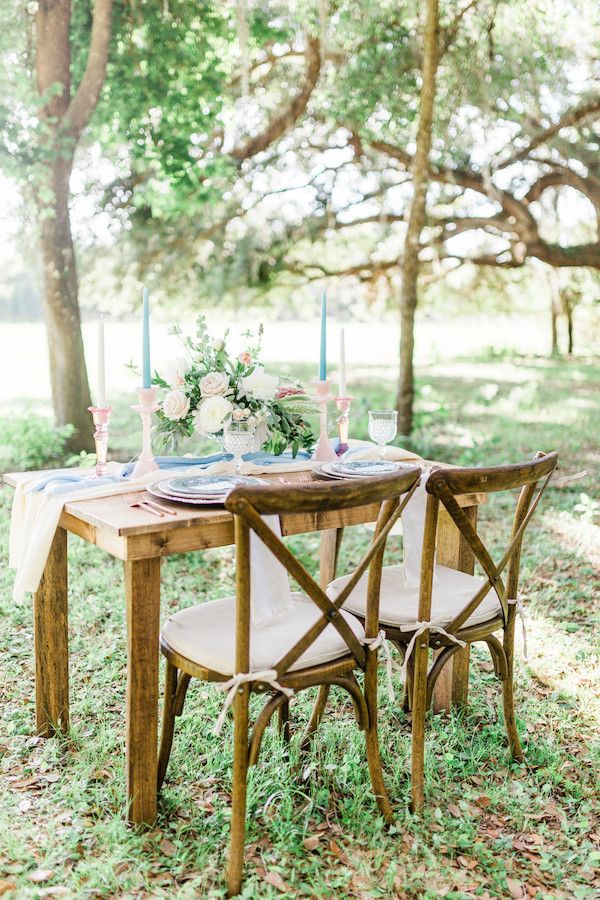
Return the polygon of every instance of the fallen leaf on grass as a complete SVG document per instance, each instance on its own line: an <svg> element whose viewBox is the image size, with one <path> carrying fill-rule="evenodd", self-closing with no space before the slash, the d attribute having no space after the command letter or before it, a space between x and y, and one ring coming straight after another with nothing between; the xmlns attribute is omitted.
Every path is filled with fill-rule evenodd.
<svg viewBox="0 0 600 900"><path fill-rule="evenodd" d="M483 795L476 798L475 803L484 808L485 808L491 805L492 801L490 797Z"/></svg>
<svg viewBox="0 0 600 900"><path fill-rule="evenodd" d="M160 843L159 847L162 853L166 856L171 857L177 854L177 848L173 842L166 838L164 838Z"/></svg>
<svg viewBox="0 0 600 900"><path fill-rule="evenodd" d="M0 896L16 888L16 884L14 881L6 880L0 880Z"/></svg>
<svg viewBox="0 0 600 900"><path fill-rule="evenodd" d="M117 863L113 866L113 873L117 876L126 873L130 868L130 861L122 861Z"/></svg>
<svg viewBox="0 0 600 900"><path fill-rule="evenodd" d="M289 886L285 882L280 874L274 871L268 871L263 876L263 880L280 891L285 893L291 890Z"/></svg>
<svg viewBox="0 0 600 900"><path fill-rule="evenodd" d="M53 870L47 869L40 869L34 871L28 876L30 881L37 883L41 883L50 879L53 874Z"/></svg>
<svg viewBox="0 0 600 900"><path fill-rule="evenodd" d="M507 877L507 884L510 896L516 900L525 897L525 891L522 884L518 881L514 879Z"/></svg>
<svg viewBox="0 0 600 900"><path fill-rule="evenodd" d="M462 814L460 808L456 804L450 803L448 806L448 812L455 818L460 818Z"/></svg>
<svg viewBox="0 0 600 900"><path fill-rule="evenodd" d="M306 850L310 852L315 850L319 846L320 840L319 835L312 835L304 839L303 843Z"/></svg>
<svg viewBox="0 0 600 900"><path fill-rule="evenodd" d="M456 860L459 865L463 868L468 869L474 869L478 864L478 860L460 855L459 855Z"/></svg>
<svg viewBox="0 0 600 900"><path fill-rule="evenodd" d="M56 896L68 896L72 893L70 889L65 886L52 886L47 888L40 891L39 896L41 898L51 897Z"/></svg>
<svg viewBox="0 0 600 900"><path fill-rule="evenodd" d="M19 809L20 813L26 813L31 809L32 805L32 801L29 799L23 799L19 804Z"/></svg>

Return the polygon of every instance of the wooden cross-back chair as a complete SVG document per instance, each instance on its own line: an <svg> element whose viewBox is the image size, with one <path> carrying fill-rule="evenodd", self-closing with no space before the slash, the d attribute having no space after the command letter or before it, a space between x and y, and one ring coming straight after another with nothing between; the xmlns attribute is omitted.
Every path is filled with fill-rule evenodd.
<svg viewBox="0 0 600 900"><path fill-rule="evenodd" d="M426 712L431 701L433 686L444 664L464 644L483 640L489 647L496 675L502 683L504 718L510 748L514 759L523 760L523 755L515 720L513 674L515 621L519 607L518 589L520 563L524 533L558 462L558 453L538 453L532 462L487 468L441 469L433 471L426 484L427 498L420 585L418 620L425 624L413 633L414 655L412 662L412 808L418 812L424 804L424 745ZM432 612L433 579L438 512L440 504L445 508L469 546L484 572L481 587L457 610L440 634L426 624L436 619ZM473 492L491 493L519 489L509 543L498 563L494 562L489 551L456 499L460 495ZM469 624L486 603L496 607L481 621ZM429 672L429 647L442 648ZM502 642L493 633L502 629Z"/></svg>
<svg viewBox="0 0 600 900"><path fill-rule="evenodd" d="M420 472L416 467L388 476L362 481L304 484L297 487L273 485L237 487L229 496L225 507L235 515L236 596L185 608L169 618L161 632L161 649L167 659L163 724L158 770L158 788L164 779L173 740L175 718L181 713L191 677L218 682L229 691L221 720L228 705L232 704L234 721L232 813L228 879L229 895L235 895L241 889L245 832L247 771L257 760L264 730L277 710L284 737L289 737L288 704L290 694L315 686L340 686L350 694L359 728L365 732L368 763L373 789L382 814L389 820L392 814L381 771L377 731L377 648L380 642L378 607L381 570L387 536L418 483ZM263 520L263 515L314 514L361 507L379 503L380 507L376 531L371 544L345 589L333 602L282 541ZM285 618L259 628L252 625L250 587L250 531L265 544L304 593L292 595L294 611ZM368 574L368 595L365 625L343 609L346 599L362 576ZM253 692L271 693L250 730L249 697ZM362 689L356 678L355 670L365 673ZM317 728L313 717L307 726L307 736Z"/></svg>
<svg viewBox="0 0 600 900"><path fill-rule="evenodd" d="M430 707L435 683L446 663L461 647L476 641L486 641L492 656L495 673L502 683L505 722L512 755L519 760L522 756L514 715L513 681L514 633L521 550L524 533L558 461L557 453L539 454L532 462L489 468L441 468L433 471L426 483L427 499L419 586L406 587L402 565L383 567L380 588L380 625L387 637L404 654L405 706L412 706L412 804L415 811L422 809L424 797L424 740L426 711ZM464 494L495 492L520 488L510 542L497 565L456 498ZM484 579L440 566L434 568L439 506L445 508L486 573ZM363 579L347 599L346 608L364 622L366 608L366 587ZM333 600L347 586L348 576L343 576L330 583L326 591ZM429 648L438 651L433 664L429 666ZM504 633L502 642L493 633L500 630ZM506 583L501 575L508 566ZM321 712L327 699L324 693Z"/></svg>

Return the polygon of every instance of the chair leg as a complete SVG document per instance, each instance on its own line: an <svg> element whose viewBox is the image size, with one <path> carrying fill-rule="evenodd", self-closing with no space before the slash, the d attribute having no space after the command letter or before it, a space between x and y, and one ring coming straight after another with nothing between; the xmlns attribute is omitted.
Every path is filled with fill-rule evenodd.
<svg viewBox="0 0 600 900"><path fill-rule="evenodd" d="M378 662L376 653L368 653L364 679L364 693L368 715L368 721L365 732L367 758L372 786L379 809L386 822L391 823L394 817L383 777L378 736L377 677Z"/></svg>
<svg viewBox="0 0 600 900"><path fill-rule="evenodd" d="M242 685L236 695L233 706L234 724L234 744L232 810L230 844L227 877L228 897L237 896L241 890L243 877L247 784L248 762L248 723L249 690L247 685Z"/></svg>
<svg viewBox="0 0 600 900"><path fill-rule="evenodd" d="M427 708L427 674L429 651L428 645L417 639L414 651L413 692L412 707L412 751L411 774L412 813L420 814L424 805L424 763L425 723Z"/></svg>
<svg viewBox="0 0 600 900"><path fill-rule="evenodd" d="M324 714L330 690L329 685L323 684L318 687L318 694L310 718L303 735L300 746L302 752L307 751L310 747L311 741L313 736L316 732Z"/></svg>
<svg viewBox="0 0 600 900"><path fill-rule="evenodd" d="M514 623L514 619L506 627L504 635L504 648L506 656L506 675L502 681L503 705L505 724L509 744L512 756L517 761L524 762L524 754L521 746L516 724L514 708Z"/></svg>
<svg viewBox="0 0 600 900"><path fill-rule="evenodd" d="M167 659L166 668L162 731L157 771L157 790L161 789L166 773L173 741L175 722L175 712L174 708L178 677L178 669Z"/></svg>
<svg viewBox="0 0 600 900"><path fill-rule="evenodd" d="M289 701L287 700L278 708L278 724L279 732L285 744L289 745L291 737L291 733L289 709Z"/></svg>
<svg viewBox="0 0 600 900"><path fill-rule="evenodd" d="M406 680L403 691L403 711L407 714L411 711L412 701L412 691L414 667L412 657L409 660L407 667Z"/></svg>

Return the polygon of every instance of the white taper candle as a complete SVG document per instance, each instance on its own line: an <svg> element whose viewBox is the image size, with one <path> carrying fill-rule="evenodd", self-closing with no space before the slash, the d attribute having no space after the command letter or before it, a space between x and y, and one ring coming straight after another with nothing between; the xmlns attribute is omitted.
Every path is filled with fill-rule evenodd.
<svg viewBox="0 0 600 900"><path fill-rule="evenodd" d="M97 407L102 408L106 406L105 375L105 357L104 334L104 323L102 315L98 322L98 351L97 394Z"/></svg>
<svg viewBox="0 0 600 900"><path fill-rule="evenodd" d="M346 396L346 370L345 347L345 335L344 328L342 328L340 334L340 354L339 377L339 396L343 398Z"/></svg>

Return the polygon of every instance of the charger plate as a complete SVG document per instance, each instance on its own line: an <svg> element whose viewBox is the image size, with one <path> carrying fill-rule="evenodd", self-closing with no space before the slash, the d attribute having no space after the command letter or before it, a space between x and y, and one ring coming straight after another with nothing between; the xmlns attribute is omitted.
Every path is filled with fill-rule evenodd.
<svg viewBox="0 0 600 900"><path fill-rule="evenodd" d="M218 494L210 491L201 493L201 485L197 485L196 493L187 495L171 491L167 486L172 482L157 482L147 486L146 490L158 498L170 500L174 502L196 505L222 505L231 491L238 485L256 485L268 483L263 479L247 476L233 476L198 476L189 480L210 482L209 488L213 487L219 482L222 487L225 483L229 486L223 490L223 486Z"/></svg>
<svg viewBox="0 0 600 900"><path fill-rule="evenodd" d="M391 474L397 471L401 464L394 462L383 460L349 460L344 462L344 461L325 463L318 469L319 473L325 477L339 479L373 477L384 475Z"/></svg>

